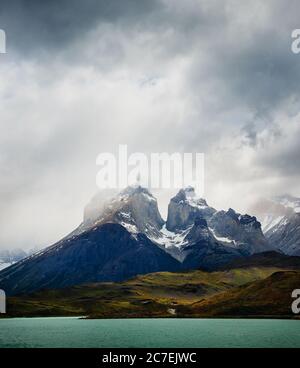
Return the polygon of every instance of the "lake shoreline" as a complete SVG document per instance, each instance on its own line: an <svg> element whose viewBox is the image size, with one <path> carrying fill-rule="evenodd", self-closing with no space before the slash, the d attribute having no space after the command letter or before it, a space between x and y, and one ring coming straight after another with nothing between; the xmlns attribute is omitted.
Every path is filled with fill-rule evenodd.
<svg viewBox="0 0 300 368"><path fill-rule="evenodd" d="M127 319L125 320L147 319L151 320L152 319L195 319L199 320L208 319L227 319L238 320L243 319L250 320L254 319L269 320L300 320L300 316L294 315L296 316L287 315L283 316L273 315L257 315L225 316L178 316L174 315L166 316L153 316L155 317L143 316L129 317L125 316L113 317L101 317L70 315L51 315L47 316L43 315L30 316L22 315L18 316L4 315L0 315L0 321L2 320L22 318L26 319L43 318L70 318L86 320L120 320Z"/></svg>

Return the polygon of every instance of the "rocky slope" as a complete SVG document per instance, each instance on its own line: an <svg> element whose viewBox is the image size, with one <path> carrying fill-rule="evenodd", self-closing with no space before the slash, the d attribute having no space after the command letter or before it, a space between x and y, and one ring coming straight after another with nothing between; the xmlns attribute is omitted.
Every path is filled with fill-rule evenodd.
<svg viewBox="0 0 300 368"><path fill-rule="evenodd" d="M292 215L284 217L274 226L269 229L265 234L267 239L273 244L280 250L286 254L296 256L300 256L300 213L295 213Z"/></svg>
<svg viewBox="0 0 300 368"><path fill-rule="evenodd" d="M0 288L4 289L8 295L32 292L36 290L48 288L60 288L89 282L110 281L120 281L136 275L159 271L177 271L180 264L173 258L154 244L144 234L138 234L134 236L119 224L108 223L96 227L92 230L62 241L31 257L11 266L0 273Z"/></svg>

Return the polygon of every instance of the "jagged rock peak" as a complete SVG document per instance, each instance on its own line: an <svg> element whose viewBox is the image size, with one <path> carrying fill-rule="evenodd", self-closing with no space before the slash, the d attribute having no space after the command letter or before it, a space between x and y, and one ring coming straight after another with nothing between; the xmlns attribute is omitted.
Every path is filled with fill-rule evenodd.
<svg viewBox="0 0 300 368"><path fill-rule="evenodd" d="M181 203L185 202L192 206L197 206L206 207L208 206L206 200L197 196L197 195L194 188L190 186L187 187L179 190L179 192L170 200L176 203Z"/></svg>
<svg viewBox="0 0 300 368"><path fill-rule="evenodd" d="M226 213L227 215L237 222L239 221L239 217L240 215L236 212L235 211L235 210L231 208L230 207Z"/></svg>
<svg viewBox="0 0 300 368"><path fill-rule="evenodd" d="M213 208L208 206L206 201L202 198L198 197L193 187L186 187L188 188L181 189L171 200L168 207L168 213L167 222L166 226L169 231L179 231L185 229L189 226L193 225L196 218L202 218L207 220L217 211Z"/></svg>
<svg viewBox="0 0 300 368"><path fill-rule="evenodd" d="M242 225L244 225L253 224L255 227L260 228L261 226L260 222L259 222L255 216L253 216L246 214L242 215L231 208L230 207L226 213L230 218L239 223ZM220 212L222 212L221 210Z"/></svg>

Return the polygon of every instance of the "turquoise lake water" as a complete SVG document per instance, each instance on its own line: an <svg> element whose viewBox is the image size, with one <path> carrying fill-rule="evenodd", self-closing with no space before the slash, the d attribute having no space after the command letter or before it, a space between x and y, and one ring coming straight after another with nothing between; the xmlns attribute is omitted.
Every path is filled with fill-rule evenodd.
<svg viewBox="0 0 300 368"><path fill-rule="evenodd" d="M76 318L17 318L13 319L0 319L0 347L25 347L82 347L107 348L120 347L133 348L137 347L162 348L231 347L300 347L300 321L290 320L226 319L126 319L104 320L87 320Z"/></svg>

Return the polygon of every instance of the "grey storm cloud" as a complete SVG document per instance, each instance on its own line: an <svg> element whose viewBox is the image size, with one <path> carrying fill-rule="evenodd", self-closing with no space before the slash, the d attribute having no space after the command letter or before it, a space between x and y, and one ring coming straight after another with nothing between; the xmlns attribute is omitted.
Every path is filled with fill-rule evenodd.
<svg viewBox="0 0 300 368"><path fill-rule="evenodd" d="M65 0L57 1L17 0L13 1L3 0L0 5L0 26L7 34L7 55L0 55L0 126L2 133L0 139L0 226L3 230L0 236L0 248L8 244L26 246L53 242L75 227L81 219L83 206L95 192L96 156L101 151L115 151L119 143L127 143L131 151L157 152L161 151L202 152L206 153L206 193L209 201L217 207L235 207L242 212L246 205L242 202L256 193L266 194L290 191L298 195L299 161L300 56L291 53L291 31L300 27L299 15L300 5L296 0L275 0L244 2L233 0L109 0Z"/></svg>
<svg viewBox="0 0 300 368"><path fill-rule="evenodd" d="M157 6L157 0L146 1L132 0L113 1L99 0L67 0L55 1L47 0L43 1L35 0L17 0L13 2L8 0L3 0L0 6L0 21L3 28L5 28L10 37L10 41L14 47L24 52L40 51L50 53L63 47L77 38L82 36L100 22L132 22L152 12Z"/></svg>

